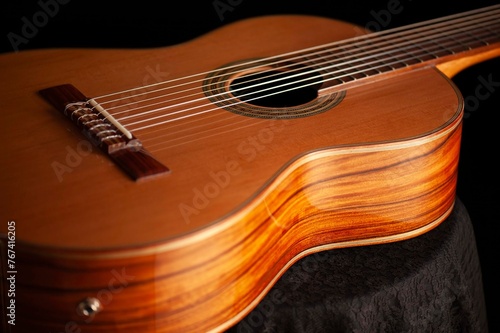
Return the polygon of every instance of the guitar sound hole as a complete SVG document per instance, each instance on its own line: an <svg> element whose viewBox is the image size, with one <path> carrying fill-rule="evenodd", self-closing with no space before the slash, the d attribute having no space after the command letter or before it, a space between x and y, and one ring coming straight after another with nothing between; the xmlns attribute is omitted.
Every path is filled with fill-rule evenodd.
<svg viewBox="0 0 500 333"><path fill-rule="evenodd" d="M344 91L321 95L317 94L323 82L323 78L317 68L303 66L289 62L281 62L281 68L274 68L264 61L260 62L254 59L229 64L209 73L203 82L202 88L206 97L219 108L223 109L242 116L269 119L292 119L312 116L330 110L340 103L345 95Z"/></svg>
<svg viewBox="0 0 500 333"><path fill-rule="evenodd" d="M318 89L321 84L321 77L319 73L315 72L309 73L304 71L300 73L296 71L264 71L266 72L253 73L242 76L232 81L230 85L230 92L236 97L242 101L256 106L278 108L283 108L301 105L312 101L318 97Z"/></svg>

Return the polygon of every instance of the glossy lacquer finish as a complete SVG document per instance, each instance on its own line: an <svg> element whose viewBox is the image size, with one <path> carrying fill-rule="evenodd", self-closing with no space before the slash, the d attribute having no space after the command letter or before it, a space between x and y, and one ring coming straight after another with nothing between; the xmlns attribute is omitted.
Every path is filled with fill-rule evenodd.
<svg viewBox="0 0 500 333"><path fill-rule="evenodd" d="M276 120L242 116L220 108L202 117L198 124L189 119L133 133L156 159L169 167L170 173L139 183L132 181L100 151L88 145L79 130L36 93L41 89L71 82L88 96L97 96L152 82L151 69L168 79L209 71L234 61L279 54L352 36L360 31L349 24L299 16L247 20L177 47L149 50L46 50L0 56L1 71L11 79L1 83L2 123L1 141L6 142L1 160L2 207L0 221L16 221L16 326L3 324L11 332L188 332L221 331L233 325L251 310L291 264L311 252L340 247L357 246L401 240L426 232L444 220L454 204L463 104L462 97L445 75L432 65L407 71L345 90L331 109L308 117ZM476 61L498 54L492 46L474 54ZM460 65L441 65L447 74L453 74Z"/></svg>

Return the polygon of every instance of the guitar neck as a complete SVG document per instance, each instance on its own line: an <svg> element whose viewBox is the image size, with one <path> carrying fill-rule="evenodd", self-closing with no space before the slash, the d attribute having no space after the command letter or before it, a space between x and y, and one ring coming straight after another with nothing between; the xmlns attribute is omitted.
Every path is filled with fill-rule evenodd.
<svg viewBox="0 0 500 333"><path fill-rule="evenodd" d="M487 8L403 27L359 36L351 39L306 51L301 55L303 62L321 72L324 79L319 94L328 94L338 90L343 90L374 79L381 79L401 72L434 65L450 77L465 68L474 64L500 55L500 5L495 5Z"/></svg>

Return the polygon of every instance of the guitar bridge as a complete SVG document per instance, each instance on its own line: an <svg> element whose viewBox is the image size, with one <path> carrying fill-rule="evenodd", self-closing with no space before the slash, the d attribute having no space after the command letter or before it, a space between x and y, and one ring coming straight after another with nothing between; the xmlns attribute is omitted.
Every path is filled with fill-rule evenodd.
<svg viewBox="0 0 500 333"><path fill-rule="evenodd" d="M145 150L140 141L136 138L107 112L104 108L97 103L94 99L88 98L72 85L66 84L41 90L40 94L57 109L73 122L77 126L82 129L84 134L94 145L98 147L130 176L133 180L140 180L145 178L162 174L169 172L168 168L158 161Z"/></svg>

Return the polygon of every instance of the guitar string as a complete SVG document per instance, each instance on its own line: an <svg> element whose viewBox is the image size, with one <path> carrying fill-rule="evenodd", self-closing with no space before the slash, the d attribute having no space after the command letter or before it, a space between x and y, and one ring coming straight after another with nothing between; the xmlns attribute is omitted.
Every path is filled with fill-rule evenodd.
<svg viewBox="0 0 500 333"><path fill-rule="evenodd" d="M135 129L137 131L145 128L149 128L150 126L145 126L147 127L143 127ZM410 45L410 47L415 47L415 45ZM380 66L384 66L388 64L383 64ZM181 117L183 118L177 118L179 119L183 119L186 117ZM345 68L341 70L345 70L343 71L347 70ZM352 73L346 73L349 74L354 74ZM354 61L359 61L358 59ZM151 125L151 126L155 126L156 125ZM330 51L332 50L328 50L326 51ZM257 98L261 98L260 96ZM193 116L195 115L191 115L189 116ZM162 122L160 123L164 123L166 122ZM214 105L209 104L212 106ZM349 50L352 51L354 50ZM150 93L152 92L147 92ZM209 111L208 109L207 112ZM165 115L168 116L170 115ZM173 120L168 120L171 121ZM400 58L399 60L401 60ZM200 75L199 73L198 75ZM144 88L143 86L142 88ZM204 111L203 113L205 113ZM379 55L380 57L380 54ZM337 65L338 67L338 64Z"/></svg>
<svg viewBox="0 0 500 333"><path fill-rule="evenodd" d="M148 144L151 151L153 151L153 146L155 150L170 148L186 143L204 139L217 134L224 128L221 127L229 127L233 130L243 127L244 126L240 126L240 122L236 123L231 124L226 124L222 126L218 126L214 130L197 131L191 134L181 136L178 134L182 134L182 130L178 131L172 131L172 125L168 127L168 131L165 131L160 135L148 140L143 140L143 142L154 140L157 143L150 143ZM161 138L163 137L169 137L169 140L158 143L157 139ZM203 121L200 121L196 127L198 128L203 126ZM184 128L184 131L193 130L191 125L188 129ZM210 124L213 126L216 122L211 121ZM153 131L153 133L160 131L159 129ZM156 149L159 145L162 148ZM182 122L183 125L186 125L185 122ZM148 137L151 132L148 131ZM426 54L422 52L422 56ZM380 66L383 67L384 63ZM188 116L182 118L188 118ZM205 121L207 119L202 119ZM226 118L226 116L222 118ZM243 123L247 121L243 121Z"/></svg>
<svg viewBox="0 0 500 333"><path fill-rule="evenodd" d="M337 69L341 65L353 63L361 63L356 66L358 67L342 68L340 70L328 73L326 75L331 75L338 72L342 73L342 77L348 76L355 73L347 72L352 69L358 69L361 67L366 67L374 63L377 64L381 62L380 56L390 54L394 50L400 51L410 49L421 46L415 42L419 41L425 41L427 44L429 36L424 37L410 42L403 43L396 45L392 45L388 48L381 48L390 51L385 52L381 52L374 54L368 51L356 54L355 59L351 61L332 64L329 59L322 63L315 63L314 66L305 66L313 69L309 70L311 71L301 72L292 75L288 74L285 79L291 79L300 76L304 76L318 71L317 66L328 64L331 66L321 67L322 70L333 68ZM144 115L161 111L206 99L205 97L200 97L200 98L160 108L147 111L142 113L125 116L121 118L116 118L119 120L125 120L131 118L144 116ZM134 111L140 109L149 107L197 95L198 94L190 94L190 95L150 104L145 105L124 111L115 113L115 115L126 112ZM306 80L310 80L316 78L322 78L322 76L316 76L289 83L292 84ZM442 52L446 49L445 44L440 44L437 48ZM335 57L336 61L353 58L352 53L349 57L339 58ZM270 81L266 81L265 84L278 82L283 79L275 79ZM264 89L246 95L246 96L267 91ZM224 92L222 93L213 95L213 97L221 96L227 94ZM276 89L285 85L268 88L267 90ZM359 58L358 56L368 54L372 56ZM376 59L375 61L369 62L364 62L371 58ZM426 51L430 53L435 51L435 49L427 49ZM408 45L409 47L402 49L401 45ZM434 39L431 43L437 43L439 40ZM153 99L139 101L142 103ZM256 87L259 85L250 86L249 88ZM340 77L334 77L330 79L337 79ZM234 92L241 89L230 90ZM202 105L195 108L199 108L206 105ZM303 63L310 63L309 60ZM368 70L373 70L373 68L368 68ZM477 34L474 38L478 38ZM291 72L297 72L292 70ZM238 97L244 97L244 95ZM315 84L316 82L311 83Z"/></svg>
<svg viewBox="0 0 500 333"><path fill-rule="evenodd" d="M171 126L166 130L159 129L156 131L145 133L143 134L148 136L155 132L161 131L166 134L158 135L152 138L143 140L143 143L148 143L148 149L153 153L161 150L168 149L196 141L201 141L211 137L220 135L227 132L240 130L246 127L258 125L264 121L268 121L271 119L255 122L255 118L245 117L239 117L247 120L220 126L213 127L214 123L212 120L209 124L211 128L204 131L193 131L193 127L189 126L183 130L175 132L171 131ZM182 119L186 119L200 114L204 114L215 111L220 110L220 108L213 108L208 110L207 110L190 115L183 116ZM383 63L378 67L383 67L387 65L396 64L400 62L397 60L390 63ZM202 124L198 124L197 128L207 125L204 118L199 121ZM137 129L138 130L155 127L157 123ZM161 124L164 124L176 121L178 118L173 119L161 122ZM219 121L227 120L227 115L218 114L222 117ZM240 123L249 122L254 121L246 126L238 126ZM406 61L409 59L417 59L421 56L419 55L409 58L403 60ZM228 130L221 132L222 127L229 127L233 127ZM173 139L157 141L160 139L173 136ZM248 99L244 102L248 102L252 100L262 98L261 96L252 99ZM177 136L178 134L184 132L190 132L183 136ZM422 50L422 55L426 54L426 50ZM229 106L238 104L242 102L238 102L229 105ZM150 141L155 141L156 143L151 144ZM284 91L289 91L295 89L293 88ZM265 97L273 94L269 94L264 96ZM471 40L475 39L474 35ZM183 121L182 125L186 125ZM308 86L306 85L300 87Z"/></svg>
<svg viewBox="0 0 500 333"><path fill-rule="evenodd" d="M264 59L253 61L248 61L242 64L238 65L224 67L222 70L233 67L246 66L251 63L260 63L260 66L273 67L272 70L276 71L281 69L285 69L285 66L277 67L277 65L289 62L295 60L302 60L305 53L307 57L318 56L325 53L329 53L333 50L338 49L345 46L349 47L353 46L360 47L367 43L372 48L378 46L373 44L374 38L373 34L363 36L364 41L355 40L355 44L352 44L352 40L347 40L339 41L340 44L334 49L327 49L324 45L320 47L320 51L306 53L302 51L298 51L302 54L294 57L284 57L287 55L281 55L279 61L270 62ZM166 87L154 90L150 90L132 95L136 98L142 95L146 95L165 90L169 90L194 83L204 82L204 77L200 79L175 85L170 85ZM408 31L407 27L402 27L403 31L398 34L394 33L395 29L384 32L389 35L383 35L379 34L374 37L385 38L387 43L395 42L392 34L397 35L400 40L406 35L413 34L415 30ZM192 88L142 100L143 101L157 99L176 94L180 94L197 89L198 87ZM449 24L449 21L431 26L426 26L418 31L423 32L434 29L440 26ZM174 79L174 80L158 83L148 86L143 86L141 90L147 90L147 88L159 85L163 85L168 82L183 79ZM237 74L237 71L211 76L212 79L218 78L227 75ZM102 106L120 101L120 98L101 103ZM460 20L453 20L454 24L464 20L470 21L471 17L467 17ZM260 72L247 74L247 77L267 72L268 71L260 71ZM107 107L107 111L122 107L121 105L111 107ZM251 71L260 67L245 68ZM490 12L477 15L492 15ZM295 62L294 65L303 64ZM180 98L188 97L184 95ZM101 96L94 99L102 98ZM202 75L198 73L196 76ZM265 78L274 76L272 75ZM236 84L236 86L242 84ZM203 84L201 87L204 88Z"/></svg>
<svg viewBox="0 0 500 333"><path fill-rule="evenodd" d="M154 140L163 137L171 136L171 133L169 132L166 134L165 134L158 136L158 135L151 139ZM165 141L161 143L163 144L169 143L172 141L179 140L179 137L177 137L169 141ZM191 115L187 115L182 118L189 118L190 116ZM171 122L171 120L166 120L168 121L161 122L164 123ZM208 109L206 112L202 112L205 113L210 112ZM198 137L198 139L201 139L205 137L203 137ZM153 126L145 126L148 127L152 127L156 125L151 125ZM144 142L148 141L149 140L145 140ZM198 135L198 133L194 133L197 135ZM166 133L167 131L163 132ZM215 110L210 110L213 111ZM191 129L190 127L189 130ZM216 130L218 129L213 129ZM149 132L148 134L150 134ZM170 127L169 128L170 130Z"/></svg>
<svg viewBox="0 0 500 333"><path fill-rule="evenodd" d="M138 107L131 107L119 112L113 113L114 116L124 113L130 114L130 113L139 109L149 108L153 106L172 102L176 100L189 98L190 96L194 96L197 94L186 95L166 101L162 100L158 102L146 105L144 105L145 102L164 98L173 94L167 94L145 99L132 103L119 105L111 108L107 108L108 112L112 109L120 108L122 109L129 106L141 103L144 104ZM118 121L133 117L139 117L143 116L147 113L158 112L162 111L190 103L194 103L205 97L203 96L196 100L189 100L178 104L152 110L150 110L145 113L134 114L126 117L117 119ZM287 75L285 79L290 79L298 75L291 76L289 72L295 72L299 69L295 70L287 71ZM367 58L359 59L359 53L357 59L350 62L358 62ZM368 40L368 42L372 42L371 48L377 47L377 44L373 44L373 40ZM144 94L152 95L157 91L149 91ZM343 63L336 63L336 67L349 63L345 62ZM231 91L236 92L243 88L233 88ZM306 75L310 72L303 72L299 75ZM349 58L343 57L345 58L335 59L337 61ZM407 42L403 44L415 43L415 41ZM187 90L199 89L199 86ZM267 84L278 81L274 80L270 82L268 80ZM376 54L375 57L383 55L384 54ZM173 93L174 94L183 93L184 91ZM127 99L131 98L136 96L128 96ZM103 105L110 102L99 103ZM333 50L328 50L325 52L330 52ZM370 52L365 52L361 54L366 54ZM340 54L347 53L345 52L341 52ZM391 42L394 43L394 38ZM425 37L429 39L429 36ZM289 62L289 59L285 60ZM276 68L272 69L276 71ZM343 70L347 70L345 67ZM249 87L244 88L248 89ZM218 96L216 95L212 97Z"/></svg>
<svg viewBox="0 0 500 333"><path fill-rule="evenodd" d="M190 100L186 102L173 105L170 105L166 107L160 108L137 114L123 118L118 119L121 120L128 118L133 117L145 116L143 115L148 114L155 112L163 111L168 108L178 107L185 104L195 102L199 100L199 99L197 100ZM364 58L357 59L359 58L357 58L350 62L360 62L361 60L365 60L370 58L371 57L366 57ZM379 53L372 56L372 58L376 58L381 56L385 54L386 53ZM409 44L409 47L412 48L415 46L415 41L410 42L412 43L406 43L404 44ZM140 108L150 107L152 105L141 106ZM331 66L329 67L334 67L339 66L338 62L337 64ZM343 68L342 71L345 72L349 69ZM372 63L366 63L362 66L366 66ZM309 72L304 72L306 73L301 73L302 75L311 73ZM130 109L126 111L129 112L133 111L133 109ZM289 78L294 77L289 75L286 77ZM277 88L276 86L267 90ZM346 72L347 76L348 75L352 73ZM166 102L164 101L163 101L159 103L161 104ZM185 111L189 111L191 109L185 109ZM276 81L276 80L272 81L267 83L270 83ZM199 108L203 106L198 106L195 108ZM424 37L428 39L429 36ZM253 92L254 94L259 92ZM204 99L204 97L200 98L200 99ZM401 48L398 49L401 50ZM375 62L378 63L378 61ZM421 40L423 39L418 39ZM346 64L348 63L343 63ZM239 96L242 97L244 96ZM171 101L166 101L169 102Z"/></svg>
<svg viewBox="0 0 500 333"><path fill-rule="evenodd" d="M160 135L156 135L154 138L143 140L143 142L146 142L154 140L155 141L161 138L165 138L165 137L178 135L181 131L174 132L170 132L170 126L168 131L160 129L152 132L144 133L145 136L149 136L151 134L155 132L161 131L162 132L166 132L166 134ZM193 114L188 114L180 118L185 119L190 118L196 115L209 113L220 109L218 108L214 108L207 110ZM183 137L176 137L173 139L161 142L162 145L168 144L173 141L177 141L182 140L184 144L186 136ZM196 132L191 134L191 136L197 136L197 140L201 140L207 137L203 136L199 136L200 132ZM158 123L153 124L149 125L136 129L137 130L143 130L149 128L155 127ZM165 124L170 123L179 119L178 117L174 119L166 120L161 122L161 124ZM193 127L189 126L185 131L192 132ZM214 127L216 128L212 128L212 131L218 131L219 127ZM165 147L161 149L170 148L171 146ZM210 122L210 125L213 125L213 122ZM386 64L384 64L379 67L382 67ZM225 115L222 119L225 119ZM249 117L245 119L250 119ZM240 128L235 128L236 130Z"/></svg>
<svg viewBox="0 0 500 333"><path fill-rule="evenodd" d="M408 62L415 59L428 55L436 50L443 52L443 45L447 45L446 42L445 44L437 45L432 49L427 49L419 50L419 54L412 54L412 57L408 58L401 58L402 54L394 57L395 61L389 63L385 62L387 59L376 58L389 52L378 54L370 58L375 58L376 60L368 63L364 63L361 67L376 64L381 64L375 67L369 67L371 70L380 68L395 64ZM367 69L365 69L352 72L346 72L340 76L324 79L322 75L313 77L307 77L304 79L295 81L290 83L286 83L281 85L246 94L246 96L259 93L278 88L282 88L289 85L311 80L312 79L321 79L307 85L309 85L337 79L350 75L362 73ZM126 124L126 126L132 126L141 123L157 119L174 115L182 112L186 112L206 106L213 106L213 104L204 104L189 108L184 108L183 110L162 115L155 117ZM131 116L118 119L121 120L134 117L138 117L163 110L167 108L177 107L190 102L190 101L178 104L145 112ZM477 35L467 39L461 39L461 43L467 43L475 41L479 35ZM344 68L327 74L330 74L346 71L348 69ZM357 59L354 62L358 62L363 59L369 59L370 57ZM288 90L281 90L272 94L277 94L282 92L286 92ZM415 44L411 44L407 49L411 49L415 47ZM336 64L329 67L337 67L339 64ZM351 69L357 69L360 67L352 67ZM266 96L259 96L256 98L261 98ZM251 99L244 99L248 102ZM175 118L179 120L184 118ZM137 131L144 128L138 128ZM400 48L398 50L406 50ZM231 98L236 100L239 98ZM294 88L299 90L299 87ZM245 96L241 95L240 98ZM450 40L448 43L452 43ZM390 57L389 60L393 60ZM243 103L240 100L239 103Z"/></svg>
<svg viewBox="0 0 500 333"><path fill-rule="evenodd" d="M185 135L181 137L176 137L171 140L158 142L154 144L148 143L148 150L152 153L162 150L169 149L190 143L197 141L204 140L208 138L221 135L225 133L233 132L236 130L241 130L245 128L259 125L268 122L270 119L260 119L244 117L239 117L234 114L234 117L239 118L238 121L228 124L220 126L215 129L208 129L204 131L198 131L194 134ZM154 139L147 139L145 140L141 140L142 143L150 142ZM156 140L164 135L159 137L155 137ZM168 136L172 135L170 132ZM226 130L223 128L229 128Z"/></svg>
<svg viewBox="0 0 500 333"><path fill-rule="evenodd" d="M149 148L160 145L164 146L160 149L170 148L177 145L172 145L172 142L181 140L183 144L187 142L185 139L190 136L196 135L196 140L201 140L209 136L200 136L201 132L197 132L186 136L180 137L174 137L173 139L166 141L162 141L161 143L157 143L152 145L148 145ZM154 140L155 141L158 139L163 137L174 136L179 133L179 131L175 132L170 131L171 127L169 127L168 133L159 136L155 136L154 138L143 140L143 142L146 142ZM219 127L217 127L212 129L212 131L218 132ZM149 132L144 135L149 135L153 132ZM191 126L189 126L189 130L193 130ZM235 130L240 129L237 127L232 129ZM225 116L221 119L223 120L227 117ZM213 121L209 124L213 125ZM203 126L202 124L197 127ZM230 126L229 124L224 126ZM196 141L192 140L188 142ZM250 119L249 117L245 119ZM188 118L188 116L184 118ZM217 134L213 134L212 136ZM168 146L165 144L169 144ZM232 124L235 125L237 124Z"/></svg>
<svg viewBox="0 0 500 333"><path fill-rule="evenodd" d="M262 61L270 62L273 59L278 59L296 54L307 52L312 50L319 49L356 40L368 39L375 35L379 36L404 30L413 30L418 27L424 26L425 27L434 23L444 21L444 24L456 18L462 17L468 20L475 17L477 15L481 15L487 13L500 6L500 5L494 5L489 7L481 8L474 10L429 20L384 31L375 32L368 34L326 44L316 46L283 54L270 57L263 59L252 61L247 61L246 64L250 64ZM200 76L204 77L217 71L213 70L211 71L203 72L179 78L168 80L130 89L94 97L94 99L101 99L138 90L159 85L170 84L173 82L189 79L193 77ZM224 69L234 68L240 66L241 64L233 65L225 66Z"/></svg>
<svg viewBox="0 0 500 333"><path fill-rule="evenodd" d="M281 75L280 69L287 69L284 67L274 67L255 73L251 73L245 76L246 79L245 84L259 80L272 78ZM140 103L162 99L169 96L183 94L182 96L168 100L167 102L172 102L176 100L185 99L198 94L185 94L189 91L197 90L201 87L197 85L191 88L148 98L141 99ZM383 43L373 44L374 39L369 39L367 42L371 48L376 48L386 44L391 44L391 46L397 48L406 44L415 43L415 40L397 45L393 44L401 39L405 40L405 37L399 37L383 41ZM142 95L150 95L165 90L173 89L177 87L203 81L203 79L177 85L171 87L167 87L134 95L136 97ZM134 108L121 111L115 111L113 115L118 115L124 113L129 113L138 109L142 109L156 105L163 104L167 101L161 100L160 101ZM341 58L336 56L350 52L337 52L334 56L330 55L323 58L327 59L325 63L334 57L336 61L353 58L352 56ZM248 88L249 87L240 88L236 87L244 84L242 83L231 84L232 92L237 92ZM335 49L327 49L320 52L309 53L305 56L309 57L323 53L330 53ZM289 73L299 72L302 68L296 68L287 71L286 79L294 78ZM107 107L108 111L125 107L130 105L125 104L109 107ZM247 79L255 75L267 73L272 73L264 77L260 77L256 79ZM288 62L295 59L303 59L304 56L284 59L281 63ZM294 62L294 65L302 65L310 63L306 60L301 62ZM342 46L353 47L358 47L363 44L346 44ZM280 62L261 64L267 68ZM226 73L221 75L217 75L210 78L212 79L228 74ZM435 27L428 27L428 30L432 30L436 31ZM451 26L447 26L448 29L456 26L456 22ZM370 52L359 53L357 58L361 55L370 53ZM119 101L116 99L103 104ZM418 35L422 35L424 30L420 30ZM343 65L349 62L344 62L336 65ZM192 100L181 104L198 101ZM268 84L277 81L267 81ZM425 35L425 38L429 38L429 35ZM383 36L389 38L393 36ZM202 84L201 88L206 88ZM301 74L309 74L303 72ZM353 61L359 61L357 59ZM218 95L212 96L217 97Z"/></svg>
<svg viewBox="0 0 500 333"><path fill-rule="evenodd" d="M379 51L384 50L395 50L399 49L404 45L415 45L415 40L395 45L399 38L381 43L369 45L368 51L360 52L356 49L352 49L348 51L331 54L322 58L322 63L315 62L311 65L311 59L294 63L294 67L298 65L307 65L303 67L290 69L286 71L287 75L285 79L290 79L300 75L306 75L316 71L318 66L325 64L331 64L332 59L336 61L335 66L320 68L323 70L332 67L339 67L351 63L363 61L371 57L359 58L363 55L372 55L371 59L386 54ZM186 94L189 91L199 90L200 86L196 85L195 87L167 94L142 99L134 103L114 106L106 109L109 111L118 109L135 104L150 102L150 104L139 106L121 111L116 111L113 113L116 117L121 114L146 108L153 106L184 99L199 95L196 93ZM279 77L283 72L274 73L280 70L286 68L272 68L258 73L273 73L264 77L260 77L257 79L246 79L253 74L246 75L245 84L264 79L275 79L271 81L266 81L266 84L280 81ZM356 51L356 57L353 61L339 62L339 61L353 58L351 54L345 57L338 57L342 54L350 53L352 51ZM237 83L231 85L231 92L237 92L248 88L249 87L239 88L234 87L240 86L244 83ZM166 97L180 94L184 94L179 97L175 97L168 100L162 100ZM159 90L145 92L144 95L150 95L155 93ZM190 100L175 106L198 101L199 100ZM121 117L119 120L123 120L134 116L134 115ZM426 35L425 37L416 41L425 41L430 36ZM314 68L309 72L304 72L304 68ZM213 94L212 97L222 96L224 93ZM376 49L380 52L374 55L372 49ZM324 52L331 53L331 49ZM382 48L381 45L386 45L391 44ZM350 68L341 68L347 70ZM308 53L307 57L311 57Z"/></svg>

